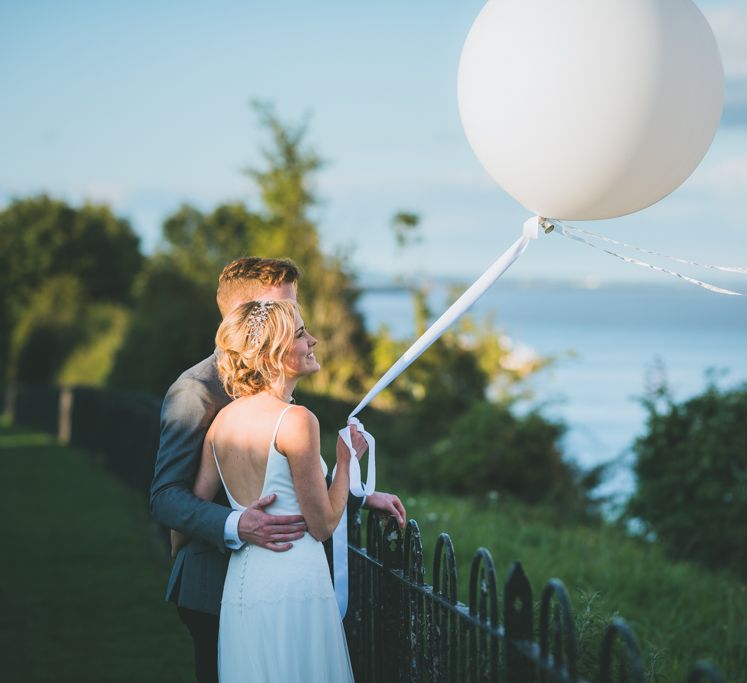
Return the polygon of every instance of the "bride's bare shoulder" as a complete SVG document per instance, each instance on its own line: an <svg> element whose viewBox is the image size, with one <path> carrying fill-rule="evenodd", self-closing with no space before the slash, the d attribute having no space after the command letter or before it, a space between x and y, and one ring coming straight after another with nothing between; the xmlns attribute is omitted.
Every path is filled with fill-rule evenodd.
<svg viewBox="0 0 747 683"><path fill-rule="evenodd" d="M288 409L283 419L281 426L281 431L293 434L293 433L311 431L315 430L319 432L319 423L317 418L307 407L294 405Z"/></svg>
<svg viewBox="0 0 747 683"><path fill-rule="evenodd" d="M307 452L309 447L318 444L320 431L318 419L312 412L303 406L293 406L286 413L281 424L276 440L277 449L283 453Z"/></svg>
<svg viewBox="0 0 747 683"><path fill-rule="evenodd" d="M235 400L226 405L218 412L209 428L209 433L213 433L219 428L223 431L231 431L236 427L243 425L246 426L247 422L257 417L258 408L262 407L256 403L253 396Z"/></svg>

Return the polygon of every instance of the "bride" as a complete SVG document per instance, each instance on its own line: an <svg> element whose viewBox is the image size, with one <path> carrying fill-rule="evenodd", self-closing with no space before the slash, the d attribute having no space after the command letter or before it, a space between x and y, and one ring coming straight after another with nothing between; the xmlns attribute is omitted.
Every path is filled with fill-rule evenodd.
<svg viewBox="0 0 747 683"><path fill-rule="evenodd" d="M292 393L298 380L321 369L313 353L316 340L307 332L294 301L253 301L239 306L223 320L216 335L219 374L228 394L235 399L218 413L205 438L200 469L194 487L195 495L212 501L222 481L232 508L243 510L244 504L274 492L278 496L267 512L278 515L303 514L308 532L286 553L278 553L250 544L232 553L223 592L220 616L218 668L221 683L270 682L344 682L353 680L345 636L334 593L322 541L330 537L345 510L349 485L349 451L339 438L336 448L337 470L329 490L325 481L326 467L320 455L320 429L316 417L305 407L292 405ZM353 432L353 444L359 456L366 448L362 435Z"/></svg>

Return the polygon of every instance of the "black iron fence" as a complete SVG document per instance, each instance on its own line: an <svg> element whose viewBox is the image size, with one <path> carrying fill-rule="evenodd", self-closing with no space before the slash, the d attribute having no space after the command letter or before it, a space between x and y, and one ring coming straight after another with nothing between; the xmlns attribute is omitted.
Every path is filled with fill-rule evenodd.
<svg viewBox="0 0 747 683"><path fill-rule="evenodd" d="M431 682L586 683L578 674L577 663L579 659L570 598L561 580L551 578L541 592L537 625L531 585L519 561L512 564L501 593L493 560L488 550L480 547L474 554L470 571L467 606L457 599L456 557L450 536L442 533L437 540L432 568L433 586L425 583L425 562L419 526L411 519L403 532L393 519L383 520L375 513L366 513L365 540L359 520L349 527L350 600L345 625L356 678L359 683ZM158 445L160 400L150 396L85 388L22 387L4 390L4 409L15 421L57 435L62 441L102 455L111 470L134 487L147 493ZM624 620L615 618L606 628L599 655L600 683L644 683L644 672L636 638ZM724 683L718 671L706 662L698 662L690 671L685 683Z"/></svg>
<svg viewBox="0 0 747 683"><path fill-rule="evenodd" d="M360 521L350 527L349 561L350 571L350 596L346 627L356 681L363 683L384 681L408 683L429 682L586 683L577 673L578 653L570 598L561 580L551 578L542 590L539 603L538 641L534 640L535 631L532 588L520 562L513 562L500 594L494 562L487 548L477 549L471 563L467 606L457 600L456 557L450 536L441 533L436 542L432 568L433 586L426 584L422 538L416 521L410 520L403 532L393 519L384 522L376 513L368 512L364 540ZM644 683L644 672L636 637L623 619L614 618L605 631L600 650L600 683ZM704 661L694 665L685 683L724 683L717 670Z"/></svg>

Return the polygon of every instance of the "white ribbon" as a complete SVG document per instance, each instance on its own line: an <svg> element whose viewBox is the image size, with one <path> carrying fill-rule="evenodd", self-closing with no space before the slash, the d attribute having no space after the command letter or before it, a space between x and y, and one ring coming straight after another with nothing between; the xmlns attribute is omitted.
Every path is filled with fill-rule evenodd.
<svg viewBox="0 0 747 683"><path fill-rule="evenodd" d="M672 256L617 240L604 236L583 228L573 225L568 225L563 223L562 226L568 231L572 231L576 233L587 235L595 239L620 246L643 253L660 257L680 263L708 269L731 273L747 274L747 268L740 266L725 266L706 264L678 257ZM549 221L554 227L560 223L556 221Z"/></svg>
<svg viewBox="0 0 747 683"><path fill-rule="evenodd" d="M538 238L539 220L536 216L524 222L522 236L483 273L423 334L391 367L374 386L352 412L351 417L356 415L426 350L480 298L485 292L518 258L526 249L530 240Z"/></svg>
<svg viewBox="0 0 747 683"><path fill-rule="evenodd" d="M348 426L340 430L339 434L348 448L351 455L350 466L350 492L357 497L363 497L371 494L375 491L376 478L375 455L375 440L371 434L365 431L364 425L356 418L351 415L348 420ZM357 430L364 438L368 445L368 456L367 479L366 483L361 482L361 474L360 465L353 447L352 443L350 426L355 426Z"/></svg>
<svg viewBox="0 0 747 683"><path fill-rule="evenodd" d="M521 237L488 268L410 347L375 384L349 416L348 423L357 425L369 445L368 480L365 485L360 482L360 468L351 443L349 426L339 432L351 452L350 471L350 490L355 496L369 495L375 491L375 443L373 437L363 430L363 425L354 417L362 410L382 391L455 323L522 254L532 239L538 239L539 218L535 216L524 223ZM333 535L333 556L336 597L341 616L345 616L348 601L347 536L347 508Z"/></svg>
<svg viewBox="0 0 747 683"><path fill-rule="evenodd" d="M648 263L639 259L621 254L609 249L599 246L583 236L585 234L592 238L611 243L641 252L658 256L689 265L732 273L747 273L747 269L741 267L727 266L717 266L700 263L666 255L653 251L608 238L578 227L564 224L558 221L552 220L546 223L553 226L553 231L567 238L604 252L627 263L643 267L679 278L688 283L698 286L715 293L734 296L744 296L742 293L713 285L670 269Z"/></svg>
<svg viewBox="0 0 747 683"><path fill-rule="evenodd" d="M348 426L338 432L351 453L350 466L350 492L357 497L368 496L374 492L376 483L375 448L375 440L371 434L365 431L364 425L355 417L350 417ZM333 559L335 595L340 613L343 619L347 610L348 596L348 551L347 505L340 520L333 534ZM367 481L362 483L360 465L352 442L350 426L355 425L357 430L364 438L368 445ZM336 465L333 471L333 479L337 469Z"/></svg>

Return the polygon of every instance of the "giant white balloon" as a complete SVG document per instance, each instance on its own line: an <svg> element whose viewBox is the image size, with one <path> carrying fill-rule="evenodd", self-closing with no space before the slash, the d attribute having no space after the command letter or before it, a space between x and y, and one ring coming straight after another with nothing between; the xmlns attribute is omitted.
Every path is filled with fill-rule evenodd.
<svg viewBox="0 0 747 683"><path fill-rule="evenodd" d="M624 215L647 207L673 191L693 172L707 151L720 120L723 100L723 70L715 38L706 20L691 0L489 0L472 26L462 52L458 80L459 111L469 143L486 170L499 185L534 214L559 219L600 219Z"/></svg>

